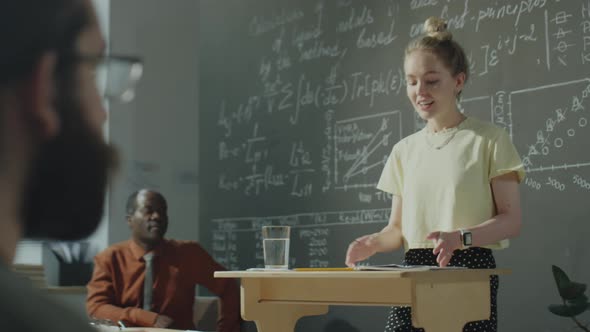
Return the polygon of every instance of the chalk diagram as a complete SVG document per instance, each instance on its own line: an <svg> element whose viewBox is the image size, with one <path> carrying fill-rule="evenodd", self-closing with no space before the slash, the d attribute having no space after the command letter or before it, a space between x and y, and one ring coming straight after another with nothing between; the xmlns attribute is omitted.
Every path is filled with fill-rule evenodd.
<svg viewBox="0 0 590 332"><path fill-rule="evenodd" d="M590 110L590 78L581 79L529 88L510 92L508 101L511 123L511 136L520 154L526 169L527 173L550 172L561 170L584 168L590 166L590 153L584 151L586 144L590 139L590 132L588 126L588 110ZM524 109L530 110L528 114L518 111Z"/></svg>
<svg viewBox="0 0 590 332"><path fill-rule="evenodd" d="M402 119L400 110L393 111L336 121L334 125L334 177L335 189L346 190L357 188L375 188L384 166L394 144L402 139Z"/></svg>
<svg viewBox="0 0 590 332"><path fill-rule="evenodd" d="M584 168L590 166L590 153L584 150L585 142L590 141L590 128L588 128L588 111L590 111L590 77L512 91L498 91L492 96L480 96L463 99L458 109L467 115L476 117L486 121L490 121L506 130L520 153L527 174L535 173ZM490 110L489 118L482 110Z"/></svg>

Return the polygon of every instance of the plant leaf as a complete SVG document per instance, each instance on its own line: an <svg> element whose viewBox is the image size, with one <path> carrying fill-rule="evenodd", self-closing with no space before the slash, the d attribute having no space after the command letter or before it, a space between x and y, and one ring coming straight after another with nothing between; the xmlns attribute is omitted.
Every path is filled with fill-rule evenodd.
<svg viewBox="0 0 590 332"><path fill-rule="evenodd" d="M570 284L561 291L560 290L560 294L564 299L568 300L572 300L584 295L584 293L586 290L586 285L581 283L575 282L570 282Z"/></svg>
<svg viewBox="0 0 590 332"><path fill-rule="evenodd" d="M556 315L564 317L572 317L576 316L580 314L589 308L590 308L590 303L584 303L576 305L559 305L553 304L548 306L549 311L550 311Z"/></svg>
<svg viewBox="0 0 590 332"><path fill-rule="evenodd" d="M554 265L552 265L552 270L557 287L561 296L561 290L566 288L568 287L570 283L570 279L569 278L563 270L558 267Z"/></svg>
<svg viewBox="0 0 590 332"><path fill-rule="evenodd" d="M588 303L588 299L586 295L584 294L580 294L580 295L572 299L570 299L566 300L566 305L571 306L582 305Z"/></svg>
<svg viewBox="0 0 590 332"><path fill-rule="evenodd" d="M560 296L565 299L569 299L574 298L581 293L585 291L586 286L582 284L572 282L564 271L558 267L552 264L552 269L554 277Z"/></svg>

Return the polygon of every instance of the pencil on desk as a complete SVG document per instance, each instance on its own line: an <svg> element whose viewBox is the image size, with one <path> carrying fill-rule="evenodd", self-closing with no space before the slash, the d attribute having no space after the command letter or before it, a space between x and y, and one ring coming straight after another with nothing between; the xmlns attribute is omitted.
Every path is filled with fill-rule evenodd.
<svg viewBox="0 0 590 332"><path fill-rule="evenodd" d="M354 268L344 267L340 267L342 268L295 268L294 271L310 272L331 271L354 271Z"/></svg>

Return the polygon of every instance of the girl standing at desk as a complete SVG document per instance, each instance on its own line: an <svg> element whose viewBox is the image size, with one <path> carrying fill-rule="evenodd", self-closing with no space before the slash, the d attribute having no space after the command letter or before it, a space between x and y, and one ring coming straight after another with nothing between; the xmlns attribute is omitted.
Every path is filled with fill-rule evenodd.
<svg viewBox="0 0 590 332"><path fill-rule="evenodd" d="M453 40L445 22L436 18L429 18L425 24L425 35L411 42L405 50L404 68L407 82L407 94L415 110L427 123L424 129L403 139L395 145L386 163L377 188L393 194L390 221L380 232L359 237L349 245L345 264L352 266L378 252L388 252L404 246L406 251L404 263L411 265L461 266L471 268L496 268L491 249L505 249L508 245L508 239L516 236L520 233L521 215L518 185L524 177L524 168L518 154L507 133L499 127L464 115L458 111L457 103L469 74L468 60L461 46ZM471 322L464 327L464 332L497 331L497 315L496 300L498 285L498 276L492 276L490 281L491 291L491 315L489 320ZM424 331L412 327L410 307L393 307L386 326L386 331Z"/></svg>

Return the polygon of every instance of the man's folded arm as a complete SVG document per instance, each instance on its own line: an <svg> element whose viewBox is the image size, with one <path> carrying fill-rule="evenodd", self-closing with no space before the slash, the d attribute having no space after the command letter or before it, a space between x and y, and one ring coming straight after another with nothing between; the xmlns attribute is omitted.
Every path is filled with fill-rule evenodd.
<svg viewBox="0 0 590 332"><path fill-rule="evenodd" d="M220 298L221 310L217 325L217 330L221 332L239 332L241 323L240 312L240 293L237 280L226 278L214 278L214 271L223 271L226 269L216 262L202 247L198 246L197 252L199 253L199 264L196 265L200 271L196 272L201 275L202 280L199 280L205 287Z"/></svg>
<svg viewBox="0 0 590 332"><path fill-rule="evenodd" d="M115 323L122 320L126 325L133 326L154 326L158 315L156 313L133 307L124 308L116 305L121 302L117 300L110 269L98 259L94 259L94 270L92 278L87 287L88 292L86 306L88 315L93 318L104 319L108 319Z"/></svg>

